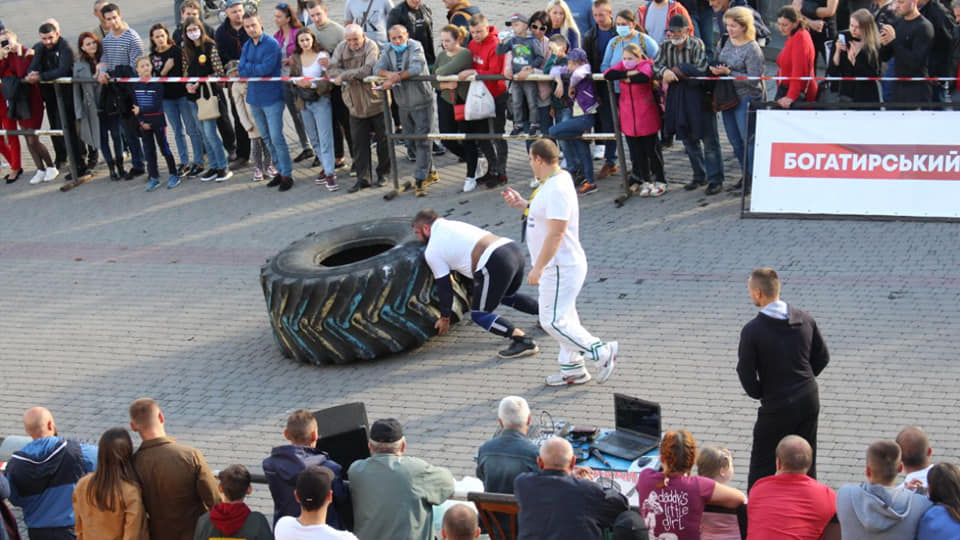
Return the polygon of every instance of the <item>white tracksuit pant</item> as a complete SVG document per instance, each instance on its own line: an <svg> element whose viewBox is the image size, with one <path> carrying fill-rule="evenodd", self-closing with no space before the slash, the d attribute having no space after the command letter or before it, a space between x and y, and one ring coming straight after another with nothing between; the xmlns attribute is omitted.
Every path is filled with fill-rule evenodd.
<svg viewBox="0 0 960 540"><path fill-rule="evenodd" d="M591 360L597 360L597 350L604 343L583 328L576 310L576 300L586 278L587 265L552 266L545 268L539 282L539 317L542 328L560 344L558 360L564 373L577 373L584 371L583 353Z"/></svg>

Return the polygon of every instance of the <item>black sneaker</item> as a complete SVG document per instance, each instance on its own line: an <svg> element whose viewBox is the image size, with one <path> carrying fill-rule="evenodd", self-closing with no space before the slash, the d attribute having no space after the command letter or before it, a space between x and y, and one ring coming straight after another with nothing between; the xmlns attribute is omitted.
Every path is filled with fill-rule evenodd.
<svg viewBox="0 0 960 540"><path fill-rule="evenodd" d="M266 185L269 188L275 187L279 186L282 182L283 177L281 175L277 174Z"/></svg>
<svg viewBox="0 0 960 540"><path fill-rule="evenodd" d="M499 351L497 355L501 358L513 358L537 354L539 349L535 341L527 336L523 336L521 337L515 337L511 338L511 344L507 349Z"/></svg>
<svg viewBox="0 0 960 540"><path fill-rule="evenodd" d="M293 178L288 176L284 176L281 180L278 191L283 192L290 190L294 186L294 182Z"/></svg>
<svg viewBox="0 0 960 540"><path fill-rule="evenodd" d="M412 144L408 145L407 144L406 151L408 161L412 162L416 162L416 154Z"/></svg>
<svg viewBox="0 0 960 540"><path fill-rule="evenodd" d="M433 141L432 148L432 154L435 156L441 156L446 153L446 149L439 143Z"/></svg>
<svg viewBox="0 0 960 540"><path fill-rule="evenodd" d="M522 134L526 130L521 126L518 125L513 128L509 134L509 135L514 136Z"/></svg>
<svg viewBox="0 0 960 540"><path fill-rule="evenodd" d="M126 181L127 180L132 180L137 177L141 176L145 174L145 170L143 169L131 168L124 177Z"/></svg>
<svg viewBox="0 0 960 540"><path fill-rule="evenodd" d="M382 187L386 185L387 184L387 180L385 176L378 174L377 177L375 185L377 187Z"/></svg>
<svg viewBox="0 0 960 540"><path fill-rule="evenodd" d="M699 180L695 179L684 185L684 190L690 191L695 190L708 184L706 180Z"/></svg>
<svg viewBox="0 0 960 540"><path fill-rule="evenodd" d="M354 193L362 189L371 187L369 183L364 181L357 181L352 187L348 189L348 193Z"/></svg>
<svg viewBox="0 0 960 540"><path fill-rule="evenodd" d="M315 154L312 149L306 148L293 159L293 162L298 163L307 159L313 158Z"/></svg>
<svg viewBox="0 0 960 540"><path fill-rule="evenodd" d="M719 194L723 189L722 183L710 183L705 190L705 195L712 195Z"/></svg>
<svg viewBox="0 0 960 540"><path fill-rule="evenodd" d="M195 178L199 176L204 170L202 164L192 164L186 171L185 176L188 178Z"/></svg>
<svg viewBox="0 0 960 540"><path fill-rule="evenodd" d="M500 186L506 185L509 181L505 175L494 175L496 176L491 176L490 180L486 181L485 184L486 189L494 189Z"/></svg>

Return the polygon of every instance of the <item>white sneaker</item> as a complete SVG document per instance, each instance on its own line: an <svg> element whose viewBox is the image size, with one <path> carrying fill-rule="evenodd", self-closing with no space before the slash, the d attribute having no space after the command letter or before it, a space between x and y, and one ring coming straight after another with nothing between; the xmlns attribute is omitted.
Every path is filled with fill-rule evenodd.
<svg viewBox="0 0 960 540"><path fill-rule="evenodd" d="M41 183L43 181L45 174L44 170L38 170L34 176L29 182L29 184L34 185Z"/></svg>
<svg viewBox="0 0 960 540"><path fill-rule="evenodd" d="M662 195L666 192L667 186L665 183L657 182L653 184L649 194L650 197L658 197Z"/></svg>
<svg viewBox="0 0 960 540"><path fill-rule="evenodd" d="M463 188L463 192L470 192L477 188L477 183L475 178L466 177L464 181Z"/></svg>
<svg viewBox="0 0 960 540"><path fill-rule="evenodd" d="M593 155L593 160L600 160L604 158L605 154L605 147L601 144L596 144Z"/></svg>
<svg viewBox="0 0 960 540"><path fill-rule="evenodd" d="M644 182L641 187L639 193L639 197L650 197L654 187L652 183L648 182Z"/></svg>
<svg viewBox="0 0 960 540"><path fill-rule="evenodd" d="M545 384L549 386L563 386L584 384L592 379L591 375L585 370L581 373L565 374L563 372L550 375L546 377Z"/></svg>
<svg viewBox="0 0 960 540"><path fill-rule="evenodd" d="M478 161L476 173L476 177L482 177L487 173L489 165L485 157L481 155L478 159Z"/></svg>
<svg viewBox="0 0 960 540"><path fill-rule="evenodd" d="M43 182L48 182L53 180L57 178L59 174L59 170L55 167L48 167L44 172Z"/></svg>
<svg viewBox="0 0 960 540"><path fill-rule="evenodd" d="M598 359L594 363L595 368L598 370L597 375L597 381L601 384L607 381L614 370L616 363L619 345L617 341L612 341L603 345L598 352Z"/></svg>
<svg viewBox="0 0 960 540"><path fill-rule="evenodd" d="M233 172L229 169L226 169L219 171L217 177L213 180L216 182L223 182L229 179L233 176Z"/></svg>
<svg viewBox="0 0 960 540"><path fill-rule="evenodd" d="M535 188L539 187L540 183L538 179L537 178L533 178L530 182L530 184L529 184L531 188Z"/></svg>

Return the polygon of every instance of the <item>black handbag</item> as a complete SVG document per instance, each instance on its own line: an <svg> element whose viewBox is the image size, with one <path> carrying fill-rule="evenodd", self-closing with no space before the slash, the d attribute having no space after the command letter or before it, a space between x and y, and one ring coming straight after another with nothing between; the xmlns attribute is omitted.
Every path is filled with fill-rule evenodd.
<svg viewBox="0 0 960 540"><path fill-rule="evenodd" d="M721 79L714 81L712 96L712 110L718 112L730 110L738 106L740 101L735 88L734 84L732 80Z"/></svg>

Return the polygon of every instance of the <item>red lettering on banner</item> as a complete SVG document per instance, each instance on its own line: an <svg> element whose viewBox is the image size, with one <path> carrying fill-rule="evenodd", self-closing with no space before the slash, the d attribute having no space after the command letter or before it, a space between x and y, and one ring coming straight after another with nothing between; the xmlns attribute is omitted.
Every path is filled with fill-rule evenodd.
<svg viewBox="0 0 960 540"><path fill-rule="evenodd" d="M951 145L832 144L826 143L772 143L770 173L771 177L806 178L856 179L890 179L960 181L960 147Z"/></svg>

